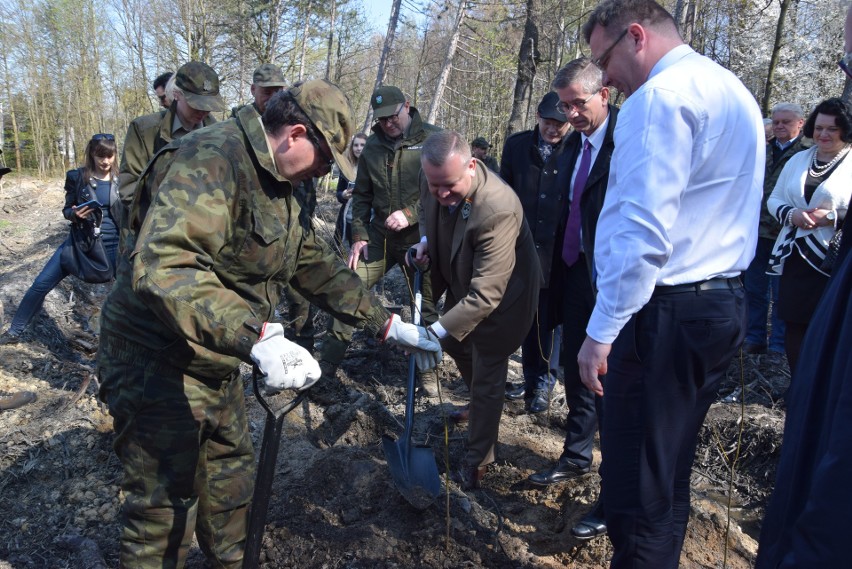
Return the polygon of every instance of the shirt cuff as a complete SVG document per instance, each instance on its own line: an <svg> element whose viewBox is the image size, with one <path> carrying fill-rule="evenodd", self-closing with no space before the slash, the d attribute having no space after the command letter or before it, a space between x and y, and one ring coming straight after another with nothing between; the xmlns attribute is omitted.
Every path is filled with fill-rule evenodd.
<svg viewBox="0 0 852 569"><path fill-rule="evenodd" d="M448 334L447 330L441 325L438 320L428 327L439 339L445 338Z"/></svg>

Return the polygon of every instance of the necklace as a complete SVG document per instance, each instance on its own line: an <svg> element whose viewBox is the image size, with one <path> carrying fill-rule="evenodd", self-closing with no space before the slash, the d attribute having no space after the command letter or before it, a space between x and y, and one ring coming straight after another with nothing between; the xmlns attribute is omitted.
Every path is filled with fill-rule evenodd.
<svg viewBox="0 0 852 569"><path fill-rule="evenodd" d="M819 165L817 159L817 153L814 152L811 165L809 169L809 175L815 178L819 178L826 174L836 164L850 151L850 145L847 144L836 154L832 160L822 165Z"/></svg>

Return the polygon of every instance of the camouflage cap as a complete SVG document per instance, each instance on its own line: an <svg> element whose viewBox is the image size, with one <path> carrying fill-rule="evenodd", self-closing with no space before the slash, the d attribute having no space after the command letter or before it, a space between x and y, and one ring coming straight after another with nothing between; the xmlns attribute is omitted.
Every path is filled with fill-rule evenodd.
<svg viewBox="0 0 852 569"><path fill-rule="evenodd" d="M259 66L253 73L253 85L261 87L287 87L288 83L286 81L282 71L279 67L273 64L266 63Z"/></svg>
<svg viewBox="0 0 852 569"><path fill-rule="evenodd" d="M227 111L228 107L219 94L219 79L217 73L205 63L193 61L182 65L177 71L175 79L175 86L181 89L188 104L194 109L202 111Z"/></svg>
<svg viewBox="0 0 852 569"><path fill-rule="evenodd" d="M543 96L538 106L537 111L540 117L551 119L561 122L567 122L568 119L566 115L557 108L557 105L560 101L559 96L556 92L552 91Z"/></svg>
<svg viewBox="0 0 852 569"><path fill-rule="evenodd" d="M474 147L488 149L492 146L484 137L477 137L471 142L471 146Z"/></svg>
<svg viewBox="0 0 852 569"><path fill-rule="evenodd" d="M405 103L407 99L398 87L390 86L382 86L375 91L371 98L371 105L374 111L374 116L376 119L390 116L396 113L399 105Z"/></svg>
<svg viewBox="0 0 852 569"><path fill-rule="evenodd" d="M337 86L323 79L305 81L288 89L298 105L325 139L329 146L335 161L343 175L350 180L355 180L355 171L345 153L348 142L354 133L351 107L347 97Z"/></svg>

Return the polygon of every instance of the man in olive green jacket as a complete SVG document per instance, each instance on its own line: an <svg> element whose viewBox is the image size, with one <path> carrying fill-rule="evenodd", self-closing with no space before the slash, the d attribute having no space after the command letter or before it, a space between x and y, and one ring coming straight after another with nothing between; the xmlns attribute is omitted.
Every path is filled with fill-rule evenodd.
<svg viewBox="0 0 852 569"><path fill-rule="evenodd" d="M351 109L342 91L325 80L309 81L273 96L262 119L251 104L241 109L235 118L179 138L158 154L143 173L129 213L127 254L120 257L117 280L103 308L98 363L102 400L108 403L115 430L114 448L123 466L123 527L120 551L120 566L142 568L183 567L194 532L211 566L230 569L241 568L246 534L246 513L253 489L254 458L238 364L255 362L262 374L264 385L271 390L307 388L320 377L319 365L303 347L285 339L282 324L271 322L285 283L347 324L363 326L370 333L407 348L424 368L437 362L441 347L426 338L425 329L401 322L398 316L390 314L326 244L298 222L299 208L293 196L293 186L306 177L326 175L335 160L347 174L353 173L343 154L352 133Z"/></svg>
<svg viewBox="0 0 852 569"><path fill-rule="evenodd" d="M359 276L368 288L373 287L394 265L399 265L413 288L413 270L405 264L406 251L421 240L418 222L420 211L419 179L420 175L420 151L427 135L442 129L422 121L418 112L398 87L384 86L374 91L371 101L376 123L359 159L355 189L352 196L352 244L348 264ZM325 373L332 374L343 358L352 336L352 327L334 319L321 349L321 360L326 364ZM431 283L427 272L423 279L422 316L426 325L437 319L431 292ZM421 387L426 395L435 395L437 377L433 371L420 377Z"/></svg>
<svg viewBox="0 0 852 569"><path fill-rule="evenodd" d="M212 111L226 111L227 107L219 94L219 79L215 71L206 64L199 62L190 62L180 67L167 86L167 94L173 94L174 100L168 109L136 118L130 123L124 143L119 171L119 195L125 207L129 207L136 189L138 179L152 157L170 142L194 130L215 123L215 119L208 114Z"/></svg>

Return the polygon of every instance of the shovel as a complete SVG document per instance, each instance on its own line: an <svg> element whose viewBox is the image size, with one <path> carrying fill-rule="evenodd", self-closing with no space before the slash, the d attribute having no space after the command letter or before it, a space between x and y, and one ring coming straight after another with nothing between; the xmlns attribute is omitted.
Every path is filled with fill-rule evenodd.
<svg viewBox="0 0 852 569"><path fill-rule="evenodd" d="M301 392L293 399L277 410L273 410L263 396L259 380L258 368L254 365L253 374L253 387L256 398L266 412L266 417L260 452L260 457L253 496L248 515L248 524L246 542L244 553L243 569L257 569L259 565L259 557L266 519L281 436L284 417L299 405L306 395L306 391Z"/></svg>
<svg viewBox="0 0 852 569"><path fill-rule="evenodd" d="M411 441L413 422L416 370L415 358L413 354L409 356L408 382L406 400L404 429L400 439L395 441L387 436L383 436L383 449L395 485L404 498L418 510L426 509L441 493L441 483L434 455L431 446L413 445ZM414 324L420 323L422 273L415 263L410 263L416 270L414 282L414 300L412 310Z"/></svg>

